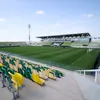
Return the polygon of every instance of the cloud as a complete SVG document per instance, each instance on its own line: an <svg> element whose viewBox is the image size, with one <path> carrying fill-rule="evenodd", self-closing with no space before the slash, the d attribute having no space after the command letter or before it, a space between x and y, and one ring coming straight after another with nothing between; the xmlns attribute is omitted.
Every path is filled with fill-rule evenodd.
<svg viewBox="0 0 100 100"><path fill-rule="evenodd" d="M3 22L7 19L4 18L0 18L0 22Z"/></svg>
<svg viewBox="0 0 100 100"><path fill-rule="evenodd" d="M35 12L37 13L35 14L43 15L44 13L44 11L43 10L39 10Z"/></svg>
<svg viewBox="0 0 100 100"><path fill-rule="evenodd" d="M93 14L85 14L82 16L90 18L94 16Z"/></svg>
<svg viewBox="0 0 100 100"><path fill-rule="evenodd" d="M55 26L59 26L58 27L62 25L60 23L56 23Z"/></svg>

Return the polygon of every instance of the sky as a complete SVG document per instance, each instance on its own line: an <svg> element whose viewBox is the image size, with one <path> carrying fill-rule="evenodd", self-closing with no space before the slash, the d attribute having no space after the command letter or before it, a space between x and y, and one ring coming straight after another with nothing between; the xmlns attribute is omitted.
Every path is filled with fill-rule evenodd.
<svg viewBox="0 0 100 100"><path fill-rule="evenodd" d="M53 35L68 34L82 32L89 32L92 36L99 37L100 37L100 0L0 0L0 41L28 41L28 32L29 32L28 28L28 24L31 24L31 41L38 41L36 37L38 36Z"/></svg>

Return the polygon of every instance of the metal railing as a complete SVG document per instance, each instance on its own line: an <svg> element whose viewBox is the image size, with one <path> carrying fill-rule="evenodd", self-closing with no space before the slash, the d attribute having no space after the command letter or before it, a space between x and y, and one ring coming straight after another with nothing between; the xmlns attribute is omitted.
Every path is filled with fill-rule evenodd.
<svg viewBox="0 0 100 100"><path fill-rule="evenodd" d="M99 74L100 76L100 69L96 69L94 70L75 70L76 73L80 73L79 74L84 76L85 78L87 75L87 73L94 73L94 82L97 83L98 81L97 82L98 78L100 78ZM93 75L92 74L92 76L93 76Z"/></svg>

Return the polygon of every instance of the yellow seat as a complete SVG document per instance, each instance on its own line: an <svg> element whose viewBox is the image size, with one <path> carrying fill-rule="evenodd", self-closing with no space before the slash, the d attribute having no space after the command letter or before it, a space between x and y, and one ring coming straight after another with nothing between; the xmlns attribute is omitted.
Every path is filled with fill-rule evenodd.
<svg viewBox="0 0 100 100"><path fill-rule="evenodd" d="M33 69L32 68L32 72L35 74L38 74L37 70Z"/></svg>
<svg viewBox="0 0 100 100"><path fill-rule="evenodd" d="M31 65L27 66L31 69L32 69L32 66Z"/></svg>
<svg viewBox="0 0 100 100"><path fill-rule="evenodd" d="M13 66L15 71L18 72L18 67L14 65Z"/></svg>
<svg viewBox="0 0 100 100"><path fill-rule="evenodd" d="M49 77L49 72L50 74L51 69L46 69L45 72L46 76Z"/></svg>
<svg viewBox="0 0 100 100"><path fill-rule="evenodd" d="M9 62L9 59L7 58L6 57L6 62L10 63Z"/></svg>
<svg viewBox="0 0 100 100"><path fill-rule="evenodd" d="M3 65L4 64L0 63L0 67L3 67Z"/></svg>
<svg viewBox="0 0 100 100"><path fill-rule="evenodd" d="M22 65L20 64L18 64L18 67L22 69Z"/></svg>
<svg viewBox="0 0 100 100"><path fill-rule="evenodd" d="M11 77L11 79L14 84L14 88L17 90L19 90L17 89L23 85L23 76L22 75L18 73L12 74L9 72L8 72Z"/></svg>
<svg viewBox="0 0 100 100"><path fill-rule="evenodd" d="M0 59L0 63L2 63L3 62L1 56Z"/></svg>
<svg viewBox="0 0 100 100"><path fill-rule="evenodd" d="M45 84L45 80L44 80L40 78L39 77L37 74L32 73L32 80L38 84L41 85Z"/></svg>
<svg viewBox="0 0 100 100"><path fill-rule="evenodd" d="M39 77L41 77L43 79L47 80L48 78L45 73L46 72L42 71L40 72L39 73Z"/></svg>
<svg viewBox="0 0 100 100"><path fill-rule="evenodd" d="M14 66L11 64L9 64L10 68L14 70Z"/></svg>
<svg viewBox="0 0 100 100"><path fill-rule="evenodd" d="M54 75L51 73L49 73L49 78L53 79L54 81L56 79Z"/></svg>

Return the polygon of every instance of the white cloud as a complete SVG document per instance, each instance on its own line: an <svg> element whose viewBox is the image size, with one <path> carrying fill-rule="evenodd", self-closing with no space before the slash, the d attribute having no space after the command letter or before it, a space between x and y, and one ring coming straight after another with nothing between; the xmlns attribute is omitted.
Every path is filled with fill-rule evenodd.
<svg viewBox="0 0 100 100"><path fill-rule="evenodd" d="M82 16L90 18L94 16L93 14L85 14Z"/></svg>
<svg viewBox="0 0 100 100"><path fill-rule="evenodd" d="M55 26L59 26L58 27L62 25L60 23L56 23Z"/></svg>
<svg viewBox="0 0 100 100"><path fill-rule="evenodd" d="M43 10L39 10L35 12L37 13L35 14L43 15L44 13L44 11Z"/></svg>
<svg viewBox="0 0 100 100"><path fill-rule="evenodd" d="M91 14L88 14L88 17L93 17L95 15Z"/></svg>
<svg viewBox="0 0 100 100"><path fill-rule="evenodd" d="M7 19L4 18L0 18L0 22L3 22Z"/></svg>

